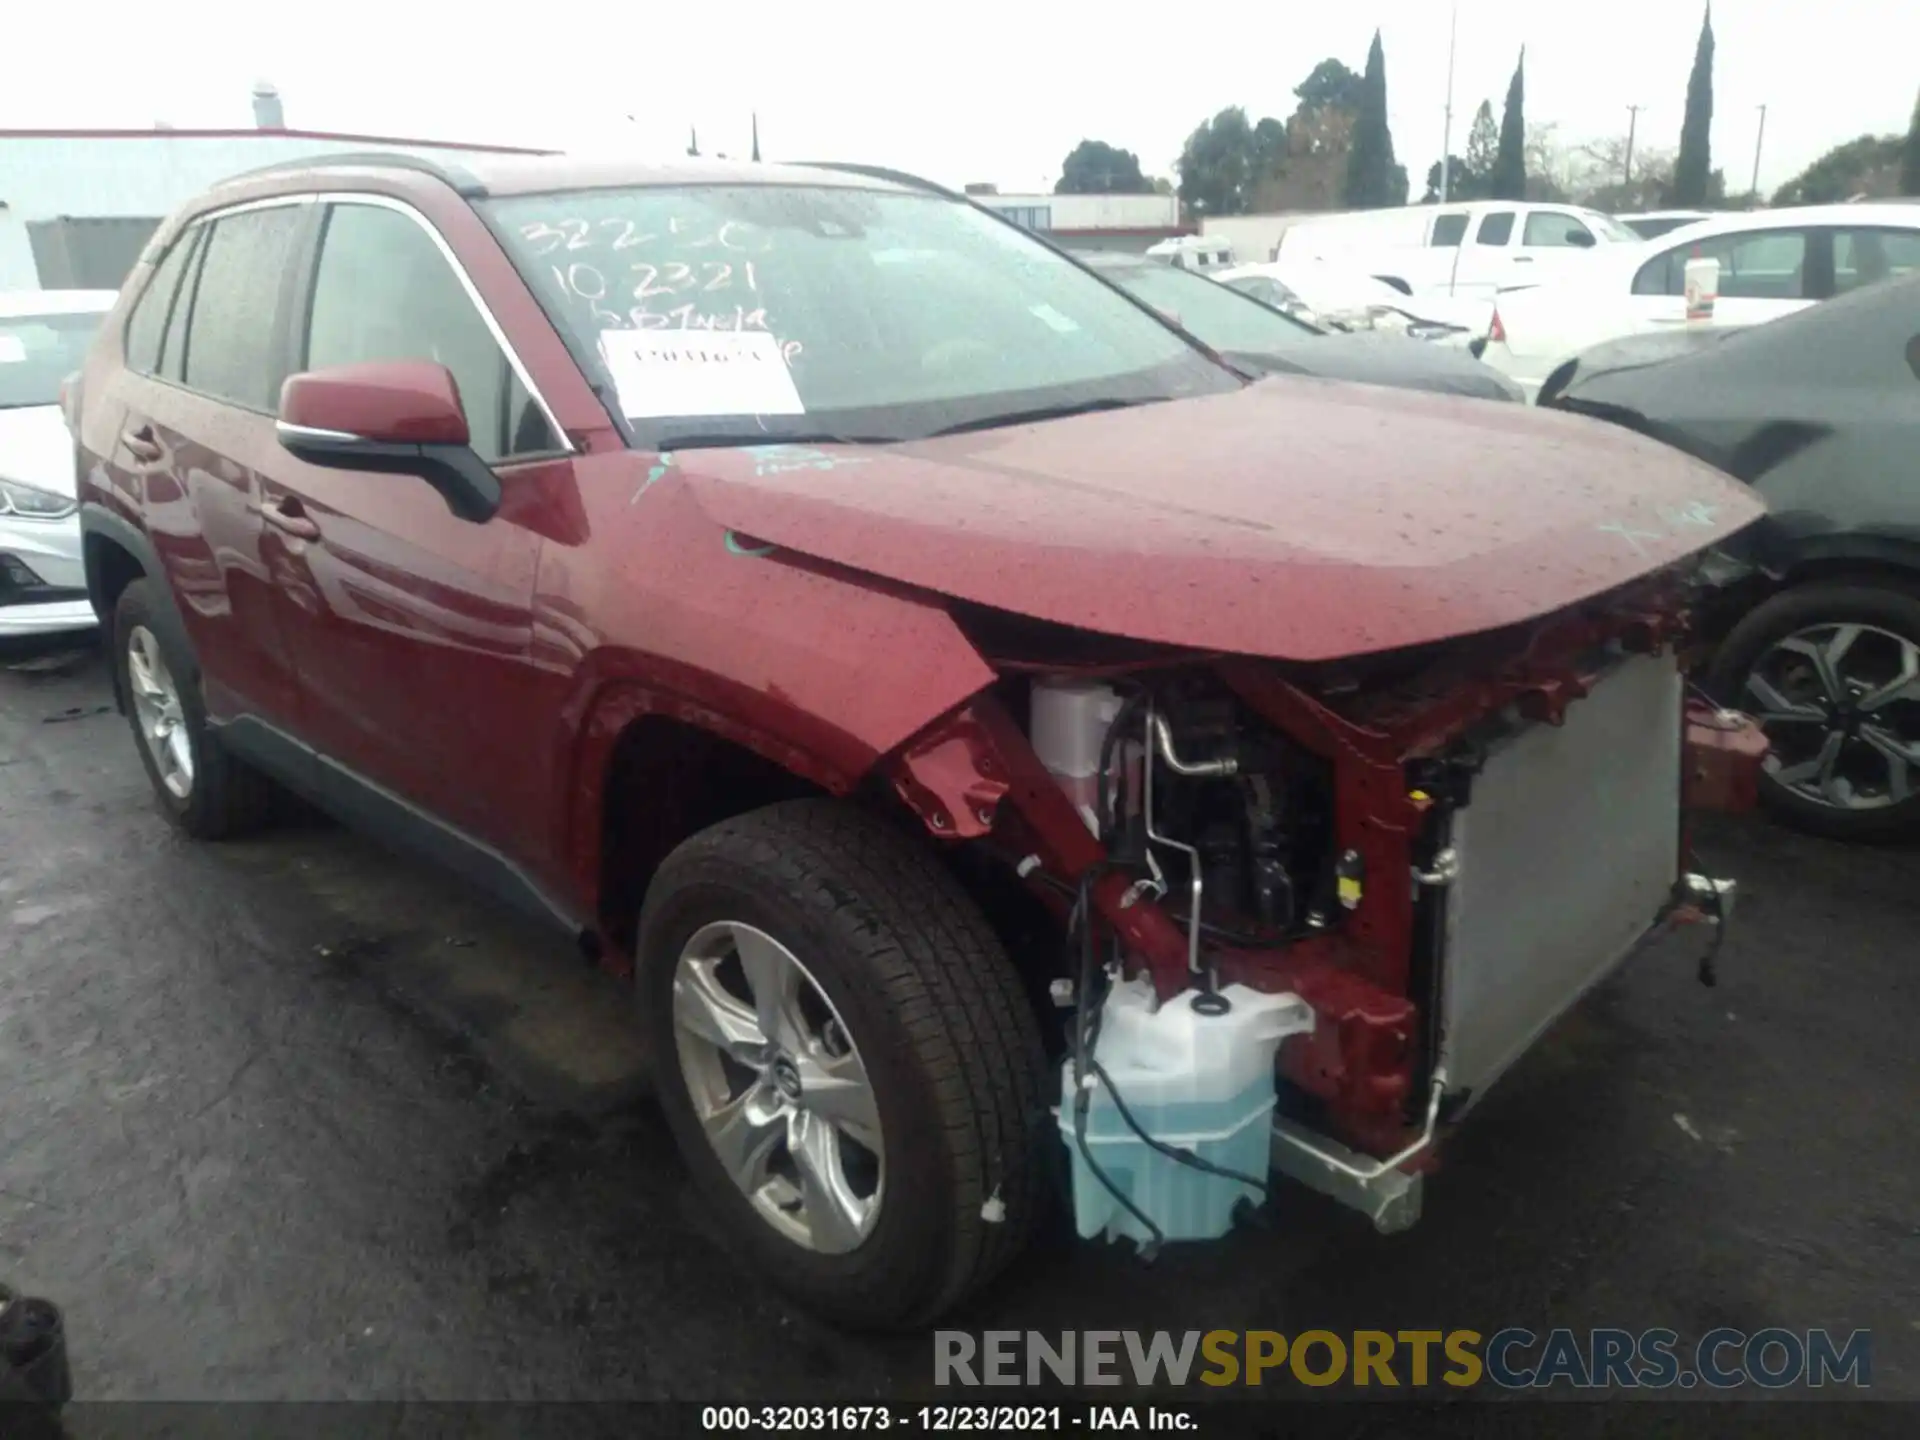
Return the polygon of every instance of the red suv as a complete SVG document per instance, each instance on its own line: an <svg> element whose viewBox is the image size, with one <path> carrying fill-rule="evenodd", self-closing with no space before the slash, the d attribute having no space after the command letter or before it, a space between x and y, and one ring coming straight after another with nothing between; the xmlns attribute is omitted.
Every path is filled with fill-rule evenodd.
<svg viewBox="0 0 1920 1440"><path fill-rule="evenodd" d="M1729 885L1685 872L1682 783L1743 796L1758 762L1740 718L1687 710L1677 650L1693 557L1760 513L1753 498L1709 468L1618 428L1516 406L1290 377L1253 380L1049 244L947 191L872 169L500 160L470 174L385 155L263 170L222 184L160 227L67 400L78 443L87 584L112 641L118 695L166 813L190 835L220 839L261 823L281 785L562 925L599 964L634 978L666 1109L697 1184L759 1274L846 1323L924 1324L1007 1263L1059 1181L1088 1232L1158 1241L1218 1235L1277 1169L1362 1207L1386 1229L1411 1222L1438 1137L1584 989L1674 916L1719 918ZM1253 1074L1249 1118L1211 1122L1245 1098L1208 1089Z"/></svg>

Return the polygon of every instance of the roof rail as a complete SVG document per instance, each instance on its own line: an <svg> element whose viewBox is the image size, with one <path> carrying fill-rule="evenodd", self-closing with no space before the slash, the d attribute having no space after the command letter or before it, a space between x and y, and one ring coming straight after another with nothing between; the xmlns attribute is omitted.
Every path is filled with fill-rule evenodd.
<svg viewBox="0 0 1920 1440"><path fill-rule="evenodd" d="M967 198L949 188L910 173L891 168L848 162L825 162L797 161L792 163L810 168L837 171L891 182L907 188L923 190L953 198Z"/></svg>
<svg viewBox="0 0 1920 1440"><path fill-rule="evenodd" d="M349 165L410 170L442 181L466 198L483 198L486 193L485 185L470 172L459 166L448 165L404 152L366 151L329 153L281 161L243 172L230 178L235 181L252 179L288 172Z"/></svg>

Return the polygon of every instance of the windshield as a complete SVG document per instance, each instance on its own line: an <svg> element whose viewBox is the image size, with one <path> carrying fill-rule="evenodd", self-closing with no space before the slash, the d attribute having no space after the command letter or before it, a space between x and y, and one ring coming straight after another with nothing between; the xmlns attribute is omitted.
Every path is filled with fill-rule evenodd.
<svg viewBox="0 0 1920 1440"><path fill-rule="evenodd" d="M1219 353L1268 353L1291 350L1318 331L1225 284L1170 265L1147 261L1103 267L1103 273L1143 302L1171 318Z"/></svg>
<svg viewBox="0 0 1920 1440"><path fill-rule="evenodd" d="M1231 390L1242 382L1177 334L1026 233L970 205L939 196L823 186L703 185L572 192L486 201L484 208L581 363L626 419L633 444L656 449L687 443L906 439L1042 416Z"/></svg>
<svg viewBox="0 0 1920 1440"><path fill-rule="evenodd" d="M58 404L61 381L82 366L89 347L105 316L99 312L0 317L0 410Z"/></svg>
<svg viewBox="0 0 1920 1440"><path fill-rule="evenodd" d="M1645 238L1643 234L1611 216L1595 211L1581 211L1581 218L1593 229L1611 241L1631 243L1636 243Z"/></svg>

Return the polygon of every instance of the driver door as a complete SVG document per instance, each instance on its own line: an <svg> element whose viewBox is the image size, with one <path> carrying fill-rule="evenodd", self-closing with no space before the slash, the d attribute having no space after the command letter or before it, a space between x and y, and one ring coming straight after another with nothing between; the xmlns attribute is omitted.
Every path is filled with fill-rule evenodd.
<svg viewBox="0 0 1920 1440"><path fill-rule="evenodd" d="M513 518L514 465L562 450L430 222L399 202L371 196L333 202L324 217L294 349L296 371L376 360L423 359L444 364L456 379L476 453L501 474L503 512L484 524L460 520L425 479L314 466L282 451L266 489L265 517L280 553L279 609L301 692L305 739L336 766L510 856L523 852L544 821L545 752L557 704L531 662L531 614L541 538Z"/></svg>

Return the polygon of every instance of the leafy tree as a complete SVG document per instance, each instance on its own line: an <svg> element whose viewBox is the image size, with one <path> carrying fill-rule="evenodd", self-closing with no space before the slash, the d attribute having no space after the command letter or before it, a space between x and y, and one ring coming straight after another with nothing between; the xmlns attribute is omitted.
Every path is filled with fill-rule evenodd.
<svg viewBox="0 0 1920 1440"><path fill-rule="evenodd" d="M1377 30L1369 50L1348 159L1344 200L1351 208L1376 208L1406 203L1407 193L1405 169L1396 165L1387 115L1387 98L1383 47Z"/></svg>
<svg viewBox="0 0 1920 1440"><path fill-rule="evenodd" d="M1884 196L1897 193L1904 143L1901 137L1863 135L1832 149L1774 193L1773 205L1788 206L1842 202L1856 195Z"/></svg>
<svg viewBox="0 0 1920 1440"><path fill-rule="evenodd" d="M1451 155L1448 162L1447 183L1449 200L1477 198L1466 193L1465 188L1470 178L1467 159L1458 155ZM1420 204L1434 204L1439 202L1442 176L1442 163L1437 161L1429 167Z"/></svg>
<svg viewBox="0 0 1920 1440"><path fill-rule="evenodd" d="M1299 102L1299 112L1330 108L1357 112L1361 105L1365 81L1340 60L1330 57L1319 62L1294 92Z"/></svg>
<svg viewBox="0 0 1920 1440"><path fill-rule="evenodd" d="M1715 43L1711 23L1711 8L1709 2L1704 15L1688 85L1679 149L1669 203L1676 207L1699 207L1709 200L1711 174L1710 133L1713 106L1712 75Z"/></svg>
<svg viewBox="0 0 1920 1440"><path fill-rule="evenodd" d="M1195 216L1246 214L1256 178L1254 131L1242 107L1228 107L1197 127L1187 138L1179 162L1179 197L1184 207Z"/></svg>
<svg viewBox="0 0 1920 1440"><path fill-rule="evenodd" d="M1487 185L1489 199L1522 200L1526 195L1526 134L1524 118L1524 46L1509 85L1494 161Z"/></svg>
<svg viewBox="0 0 1920 1440"><path fill-rule="evenodd" d="M1907 196L1920 196L1920 96L1917 96L1908 134L1905 142L1901 168L1900 193Z"/></svg>
<svg viewBox="0 0 1920 1440"><path fill-rule="evenodd" d="M1138 156L1133 152L1117 148L1103 141L1084 139L1063 159L1060 177L1055 186L1056 194L1142 194L1151 192L1151 184L1142 173Z"/></svg>

